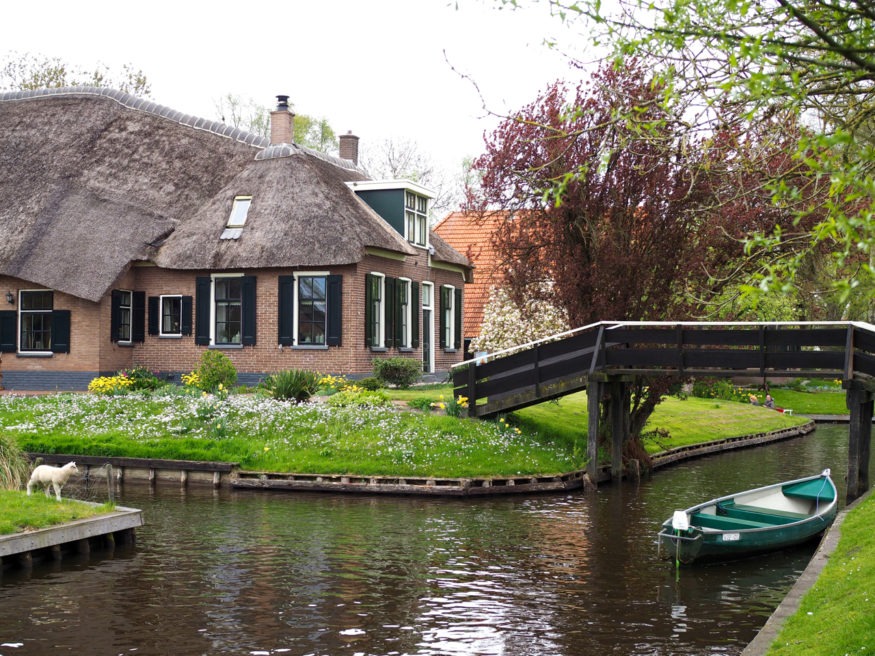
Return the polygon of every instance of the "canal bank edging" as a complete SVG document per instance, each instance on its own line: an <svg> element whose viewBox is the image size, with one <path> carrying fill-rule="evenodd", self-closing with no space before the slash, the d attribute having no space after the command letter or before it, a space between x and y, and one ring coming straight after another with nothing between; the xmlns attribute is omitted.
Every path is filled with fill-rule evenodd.
<svg viewBox="0 0 875 656"><path fill-rule="evenodd" d="M62 560L66 553L87 554L93 549L101 549L112 548L116 545L135 543L135 529L143 525L142 510L117 506L113 512L77 520L54 526L10 535L0 536L0 571L9 567L30 568L36 560Z"/></svg>

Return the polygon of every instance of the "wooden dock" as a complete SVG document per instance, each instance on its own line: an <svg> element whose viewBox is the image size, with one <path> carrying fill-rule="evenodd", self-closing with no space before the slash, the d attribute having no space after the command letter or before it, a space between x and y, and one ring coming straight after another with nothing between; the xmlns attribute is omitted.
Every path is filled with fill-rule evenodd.
<svg viewBox="0 0 875 656"><path fill-rule="evenodd" d="M31 567L35 560L61 560L65 553L88 554L92 549L112 547L117 544L129 544L135 541L134 529L143 525L142 510L123 507L117 507L114 511L106 514L77 520L51 527L9 535L0 536L0 564L3 569L10 567Z"/></svg>

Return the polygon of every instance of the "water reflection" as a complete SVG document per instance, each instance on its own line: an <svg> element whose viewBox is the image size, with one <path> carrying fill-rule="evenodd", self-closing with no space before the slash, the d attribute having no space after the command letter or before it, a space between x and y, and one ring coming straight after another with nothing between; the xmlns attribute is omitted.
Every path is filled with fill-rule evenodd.
<svg viewBox="0 0 875 656"><path fill-rule="evenodd" d="M657 557L655 534L660 522L675 509L724 493L816 472L827 466L844 473L846 428L827 427L804 439L680 464L636 485L608 486L594 493L476 501L338 496L201 490L182 493L169 485L124 487L121 502L144 509L147 524L138 533L138 546L86 559L38 567L31 573L4 573L0 583L0 645L0 654L301 654L738 654L760 627L809 560L813 546L730 564L683 569L678 580L673 567Z"/></svg>

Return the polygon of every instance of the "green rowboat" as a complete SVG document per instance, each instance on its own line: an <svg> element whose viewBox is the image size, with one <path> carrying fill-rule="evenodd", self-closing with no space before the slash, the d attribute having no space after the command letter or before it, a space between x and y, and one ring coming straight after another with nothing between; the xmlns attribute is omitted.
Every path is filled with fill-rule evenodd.
<svg viewBox="0 0 875 656"><path fill-rule="evenodd" d="M818 475L771 485L711 500L676 513L663 523L658 535L660 552L666 557L687 564L701 561L738 558L797 545L819 536L834 521L837 510L837 495L835 486L830 476L830 470L826 469Z"/></svg>

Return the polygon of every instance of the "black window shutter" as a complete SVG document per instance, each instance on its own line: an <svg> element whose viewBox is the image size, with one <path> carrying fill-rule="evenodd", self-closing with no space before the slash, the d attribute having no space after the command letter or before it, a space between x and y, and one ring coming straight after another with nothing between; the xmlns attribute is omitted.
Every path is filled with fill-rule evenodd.
<svg viewBox="0 0 875 656"><path fill-rule="evenodd" d="M192 334L193 298L190 296L182 296L181 309L181 334L187 336Z"/></svg>
<svg viewBox="0 0 875 656"><path fill-rule="evenodd" d="M328 346L341 346L342 342L342 287L343 275L329 275L327 281L327 327L326 342Z"/></svg>
<svg viewBox="0 0 875 656"><path fill-rule="evenodd" d="M14 309L10 311L0 311L0 352L15 352L17 342L16 338L17 330L17 313Z"/></svg>
<svg viewBox="0 0 875 656"><path fill-rule="evenodd" d="M55 353L70 353L70 310L54 310L52 313L52 341L51 350Z"/></svg>
<svg viewBox="0 0 875 656"><path fill-rule="evenodd" d="M118 290L112 290L111 295L111 320L110 337L112 342L117 342L119 338L120 316L120 309L122 293Z"/></svg>
<svg viewBox="0 0 875 656"><path fill-rule="evenodd" d="M196 283L195 308L196 313L195 318L195 343L199 345L210 345L211 287L211 277L196 277Z"/></svg>
<svg viewBox="0 0 875 656"><path fill-rule="evenodd" d="M278 281L278 344L285 346L289 346L294 344L294 276L279 276Z"/></svg>
<svg viewBox="0 0 875 656"><path fill-rule="evenodd" d="M242 344L247 345L256 345L256 323L257 309L256 286L256 276L243 276L241 288L242 290Z"/></svg>
<svg viewBox="0 0 875 656"><path fill-rule="evenodd" d="M160 331L160 298L155 296L150 296L148 299L148 326L147 330L149 335L158 335Z"/></svg>
<svg viewBox="0 0 875 656"><path fill-rule="evenodd" d="M455 295L454 302L454 319L455 323L454 330L454 348L459 350L462 346L463 340L462 331L463 333L463 325L462 321L463 315L462 308L463 295L461 287L454 290Z"/></svg>
<svg viewBox="0 0 875 656"><path fill-rule="evenodd" d="M445 349L450 347L446 342L446 316L447 298L449 289L441 286L440 291L439 314L439 343L441 348Z"/></svg>
<svg viewBox="0 0 875 656"><path fill-rule="evenodd" d="M384 346L388 348L397 346L396 335L396 310L397 306L396 299L396 279L385 276L384 281L383 299L384 307Z"/></svg>
<svg viewBox="0 0 875 656"><path fill-rule="evenodd" d="M131 342L145 342L145 303L146 301L145 292L135 290L132 295L131 324Z"/></svg>
<svg viewBox="0 0 875 656"><path fill-rule="evenodd" d="M365 279L365 332L365 347L372 347L374 339L373 330L373 318L372 279L375 277L371 274L366 274Z"/></svg>
<svg viewBox="0 0 875 656"><path fill-rule="evenodd" d="M418 348L420 344L420 307L419 282L411 282L411 294L410 298L411 310L411 328L412 348Z"/></svg>

